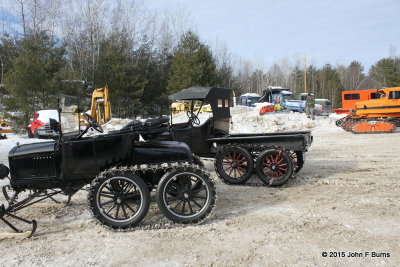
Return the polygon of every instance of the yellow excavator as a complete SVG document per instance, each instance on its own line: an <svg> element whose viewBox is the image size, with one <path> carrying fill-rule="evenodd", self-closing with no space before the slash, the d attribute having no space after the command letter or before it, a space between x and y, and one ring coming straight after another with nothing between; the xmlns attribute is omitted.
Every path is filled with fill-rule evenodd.
<svg viewBox="0 0 400 267"><path fill-rule="evenodd" d="M391 133L396 131L396 128L400 126L400 87L393 87L391 88L384 88L376 91L380 98L377 99L361 101L355 104L355 109L345 118L345 122L342 126L345 130L360 134L362 133L366 134L371 133Z"/></svg>
<svg viewBox="0 0 400 267"><path fill-rule="evenodd" d="M0 117L0 139L7 139L6 135L2 135L6 133L11 133L12 131L12 127L11 129L10 122L8 120L3 117Z"/></svg>
<svg viewBox="0 0 400 267"><path fill-rule="evenodd" d="M191 101L178 101L171 104L171 110L173 114L182 113L189 111L192 104ZM198 112L200 108L200 112L198 113L208 112L212 112L212 110L210 104L202 105L202 102L200 101L195 101L194 104L194 111L197 112Z"/></svg>
<svg viewBox="0 0 400 267"><path fill-rule="evenodd" d="M106 87L100 88L95 89L92 94L90 113L91 116L101 125L102 125L108 122L112 118L111 105L109 97L108 89L107 85Z"/></svg>

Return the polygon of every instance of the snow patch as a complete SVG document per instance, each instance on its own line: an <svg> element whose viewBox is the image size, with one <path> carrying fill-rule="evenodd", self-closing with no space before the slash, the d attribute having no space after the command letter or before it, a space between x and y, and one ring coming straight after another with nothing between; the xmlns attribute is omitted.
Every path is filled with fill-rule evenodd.
<svg viewBox="0 0 400 267"><path fill-rule="evenodd" d="M329 119L330 118L334 120L338 120L343 118L347 116L347 114L339 114L333 113L329 115Z"/></svg>

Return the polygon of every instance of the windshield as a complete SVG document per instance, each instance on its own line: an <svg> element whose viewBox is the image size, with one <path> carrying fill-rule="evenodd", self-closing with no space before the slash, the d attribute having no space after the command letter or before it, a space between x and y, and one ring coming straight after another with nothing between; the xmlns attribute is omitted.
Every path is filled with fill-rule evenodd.
<svg viewBox="0 0 400 267"><path fill-rule="evenodd" d="M79 133L79 120L78 105L78 101L77 97L64 95L60 95L59 98L59 107L61 111L60 114L61 122L60 120L61 126L61 130L63 134Z"/></svg>
<svg viewBox="0 0 400 267"><path fill-rule="evenodd" d="M36 113L38 114L37 119L43 122L44 123L49 123L50 119L56 119L54 120L59 121L58 111L56 110L41 110Z"/></svg>
<svg viewBox="0 0 400 267"><path fill-rule="evenodd" d="M293 98L292 95L283 95L282 98L283 101L293 100L291 99Z"/></svg>
<svg viewBox="0 0 400 267"><path fill-rule="evenodd" d="M253 103L259 103L259 97L249 97L249 100Z"/></svg>

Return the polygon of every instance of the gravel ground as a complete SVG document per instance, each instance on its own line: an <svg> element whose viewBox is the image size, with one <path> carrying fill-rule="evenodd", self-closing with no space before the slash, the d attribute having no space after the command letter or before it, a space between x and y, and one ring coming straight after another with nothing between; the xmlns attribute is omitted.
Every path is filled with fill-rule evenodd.
<svg viewBox="0 0 400 267"><path fill-rule="evenodd" d="M399 157L400 133L372 135L356 135L332 128L313 131L314 142L307 154L305 166L296 178L283 188L232 186L223 184L214 173L212 161L205 161L207 169L211 172L218 191L217 205L212 215L200 225L186 226L155 230L139 230L127 232L115 232L101 226L91 217L86 204L86 192L82 191L73 197L71 205L61 208L45 208L29 207L22 213L25 217L38 220L38 230L31 239L0 239L0 266L82 266L91 265L106 266L113 265L156 266L287 266L400 266L400 206ZM145 221L159 220L162 216L154 203ZM0 225L0 231L8 230L4 225ZM327 251L327 258L321 255ZM0 149L0 153L8 153Z"/></svg>

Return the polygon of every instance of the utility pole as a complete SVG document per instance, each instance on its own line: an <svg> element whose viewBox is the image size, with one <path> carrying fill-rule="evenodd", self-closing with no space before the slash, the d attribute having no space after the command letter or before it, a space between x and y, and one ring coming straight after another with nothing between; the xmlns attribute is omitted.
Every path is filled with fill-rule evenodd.
<svg viewBox="0 0 400 267"><path fill-rule="evenodd" d="M306 60L306 56L305 54L304 63L304 93L307 93L307 65Z"/></svg>
<svg viewBox="0 0 400 267"><path fill-rule="evenodd" d="M0 84L0 88L3 87L4 87L3 80L3 62L1 57L0 56L1 66L1 75Z"/></svg>

